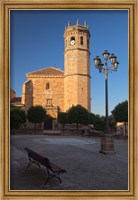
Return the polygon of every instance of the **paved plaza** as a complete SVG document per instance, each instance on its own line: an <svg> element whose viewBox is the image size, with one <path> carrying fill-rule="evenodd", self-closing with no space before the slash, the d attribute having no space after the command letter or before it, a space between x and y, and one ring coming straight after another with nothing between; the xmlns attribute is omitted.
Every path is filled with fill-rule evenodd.
<svg viewBox="0 0 138 200"><path fill-rule="evenodd" d="M69 136L28 135L11 135L11 157L10 162L11 166L10 179L10 189L13 190L128 190L128 144L122 140L115 139L115 147L116 155L104 155L99 153L100 147L100 138L96 137ZM67 173L61 174L62 183L60 185L59 180L52 178L45 187L44 183L47 176L45 166L44 168L41 164L41 168L34 164L27 171L26 167L28 163L28 156L23 147L28 147L33 150L40 154L49 158L51 162L66 169Z"/></svg>

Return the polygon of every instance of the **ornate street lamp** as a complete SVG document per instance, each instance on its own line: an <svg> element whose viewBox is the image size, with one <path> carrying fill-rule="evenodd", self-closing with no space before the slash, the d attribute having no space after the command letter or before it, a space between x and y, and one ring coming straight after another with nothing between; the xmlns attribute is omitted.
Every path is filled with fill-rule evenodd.
<svg viewBox="0 0 138 200"><path fill-rule="evenodd" d="M117 71L118 66L119 62L118 63L117 58L112 52L111 56L110 53L106 50L102 53L102 54L104 58L104 65L98 55L93 59L95 64L95 66L99 71L100 73L104 73L105 77L105 111L106 121L105 132L102 136L101 141L101 148L100 153L109 154L113 154L115 153L114 148L114 142L113 135L109 133L109 129L108 114L108 74L112 72L113 71ZM111 65L109 68L107 64L108 59L110 59ZM110 58L109 56L110 55Z"/></svg>

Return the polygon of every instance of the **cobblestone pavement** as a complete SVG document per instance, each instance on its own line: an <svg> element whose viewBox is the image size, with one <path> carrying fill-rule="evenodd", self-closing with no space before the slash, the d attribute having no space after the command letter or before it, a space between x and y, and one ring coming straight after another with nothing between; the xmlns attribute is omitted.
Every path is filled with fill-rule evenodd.
<svg viewBox="0 0 138 200"><path fill-rule="evenodd" d="M100 147L100 138L91 137L71 136L63 136L31 135L12 135L11 138L10 165L11 163L10 174L10 189L13 190L128 190L128 144L122 140L115 140L115 147L116 155L106 155L99 153ZM28 163L28 158L27 154L24 150L24 147L28 147L42 155L48 157L50 161L58 165L67 170L67 173L61 174L62 183L61 185L57 179L51 179L45 187L44 185L47 176L45 167L38 168L38 165L32 165L27 171L26 167Z"/></svg>

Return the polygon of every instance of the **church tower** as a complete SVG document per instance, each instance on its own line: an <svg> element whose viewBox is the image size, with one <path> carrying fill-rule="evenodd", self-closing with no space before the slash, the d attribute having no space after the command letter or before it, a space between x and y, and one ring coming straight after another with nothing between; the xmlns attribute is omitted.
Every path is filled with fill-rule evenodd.
<svg viewBox="0 0 138 200"><path fill-rule="evenodd" d="M68 26L69 27L65 28L64 37L65 50L64 51L64 110L66 111L71 107L76 105L79 104L86 108L89 112L90 110L90 58L90 32L85 22L84 25L80 25L78 21L77 21L76 25L72 26L68 22Z"/></svg>

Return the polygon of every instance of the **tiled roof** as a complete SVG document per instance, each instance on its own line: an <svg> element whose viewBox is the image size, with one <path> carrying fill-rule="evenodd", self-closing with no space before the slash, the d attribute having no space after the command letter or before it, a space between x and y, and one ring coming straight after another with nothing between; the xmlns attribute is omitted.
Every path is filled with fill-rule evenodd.
<svg viewBox="0 0 138 200"><path fill-rule="evenodd" d="M21 97L14 97L11 101L10 103L21 103Z"/></svg>
<svg viewBox="0 0 138 200"><path fill-rule="evenodd" d="M64 72L61 70L57 68L51 67L47 67L49 68L44 68L36 71L27 73L27 77L30 76L63 76Z"/></svg>
<svg viewBox="0 0 138 200"><path fill-rule="evenodd" d="M10 106L13 107L20 107L18 108L23 107L24 107L24 104L21 103L21 97L14 97L10 102Z"/></svg>
<svg viewBox="0 0 138 200"><path fill-rule="evenodd" d="M10 92L17 93L12 89L10 88Z"/></svg>

